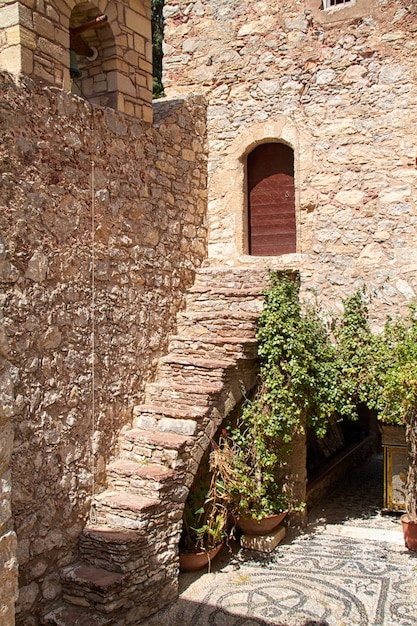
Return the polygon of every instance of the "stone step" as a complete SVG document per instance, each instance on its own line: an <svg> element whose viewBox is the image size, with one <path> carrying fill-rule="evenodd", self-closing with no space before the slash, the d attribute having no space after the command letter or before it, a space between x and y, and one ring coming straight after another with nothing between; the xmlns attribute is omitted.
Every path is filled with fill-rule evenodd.
<svg viewBox="0 0 417 626"><path fill-rule="evenodd" d="M144 531L144 533L148 532L152 520L152 516L156 514L161 505L159 499L152 499L127 492L120 492L109 489L97 495L94 500L95 518L97 525L102 525L114 528L125 528Z"/></svg>
<svg viewBox="0 0 417 626"><path fill-rule="evenodd" d="M261 291L268 283L268 271L263 268L234 268L222 266L212 266L214 267L199 268L196 273L194 287L204 287L217 288L220 284L223 288L230 289L245 289L256 288Z"/></svg>
<svg viewBox="0 0 417 626"><path fill-rule="evenodd" d="M236 313L247 312L259 315L263 308L264 299L257 295L248 295L244 298L243 295L236 295L215 293L211 292L200 293L198 297L194 294L190 294L186 296L186 306L187 312L202 312L206 311L211 312L228 310Z"/></svg>
<svg viewBox="0 0 417 626"><path fill-rule="evenodd" d="M79 540L79 552L82 558L85 562L98 568L104 568L108 570L120 573L124 573L142 568L146 565L144 557L144 548L146 548L148 541L147 535L140 531L125 529L116 529L105 526L89 525L84 528Z"/></svg>
<svg viewBox="0 0 417 626"><path fill-rule="evenodd" d="M189 405L177 406L179 408L171 408L171 401L166 400L165 405L161 403L153 405L139 405L133 408L133 428L159 432L173 433L179 435L192 436L197 432L198 426L198 420L202 420L208 413L208 407L203 408L193 407Z"/></svg>
<svg viewBox="0 0 417 626"><path fill-rule="evenodd" d="M125 600L120 594L125 578L123 574L85 564L75 564L61 569L61 578L63 586L63 599L66 603L80 607L85 607L101 613L109 614L123 607Z"/></svg>
<svg viewBox="0 0 417 626"><path fill-rule="evenodd" d="M107 473L109 488L116 490L124 491L128 490L148 498L156 498L160 500L164 499L175 487L176 481L180 480L180 473L159 464L141 464L136 461L125 459L118 459L107 466Z"/></svg>
<svg viewBox="0 0 417 626"><path fill-rule="evenodd" d="M79 608L74 606L62 605L49 612L41 619L41 623L46 626L113 626L114 622L113 619L107 616L90 611L85 608Z"/></svg>
<svg viewBox="0 0 417 626"><path fill-rule="evenodd" d="M197 385L214 384L221 382L225 378L227 370L235 366L235 361L231 359L225 360L181 357L179 356L169 355L159 360L157 368L157 378L171 379L177 383Z"/></svg>
<svg viewBox="0 0 417 626"><path fill-rule="evenodd" d="M178 357L168 354L160 359L159 363L182 367L206 370L224 370L234 365L234 359L215 359L193 358L187 358L187 356Z"/></svg>
<svg viewBox="0 0 417 626"><path fill-rule="evenodd" d="M177 402L175 407L172 398L160 398L157 402L137 405L133 409L133 417L135 418L141 415L147 415L152 416L157 420L164 418L169 418L190 420L204 418L207 414L207 406L194 406L180 402Z"/></svg>
<svg viewBox="0 0 417 626"><path fill-rule="evenodd" d="M228 338L234 336L253 338L256 335L259 313L236 312L223 311L214 312L194 312L188 311L177 314L177 334L185 336L189 339L210 336L216 338Z"/></svg>
<svg viewBox="0 0 417 626"><path fill-rule="evenodd" d="M174 355L183 356L187 355L193 358L204 356L212 360L216 360L227 358L236 360L248 358L252 359L257 357L257 341L255 337L238 337L234 336L220 337L213 335L200 336L197 338L189 338L185 336L174 335L170 340L168 348L170 354Z"/></svg>
<svg viewBox="0 0 417 626"><path fill-rule="evenodd" d="M184 465L184 458L193 445L193 438L169 432L154 431L143 429L135 428L123 433L121 440L121 452L122 458L128 459L144 463L154 463L164 465L170 468L179 469Z"/></svg>
<svg viewBox="0 0 417 626"><path fill-rule="evenodd" d="M170 379L167 379L147 384L145 390L145 403L152 404L157 401L166 401L171 402L174 407L178 402L183 406L202 407L206 408L212 404L213 400L223 389L223 382L204 386L187 384L183 385L176 383Z"/></svg>
<svg viewBox="0 0 417 626"><path fill-rule="evenodd" d="M195 285L188 289L186 299L187 302L196 302L210 298L211 299L220 302L244 302L250 300L260 300L262 303L265 298L262 287L252 287L236 289L219 286L214 287L198 286Z"/></svg>

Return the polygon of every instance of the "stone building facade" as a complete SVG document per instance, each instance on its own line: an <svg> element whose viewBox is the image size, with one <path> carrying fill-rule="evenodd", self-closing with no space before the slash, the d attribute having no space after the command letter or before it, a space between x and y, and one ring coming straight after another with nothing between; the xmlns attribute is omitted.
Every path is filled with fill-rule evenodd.
<svg viewBox="0 0 417 626"><path fill-rule="evenodd" d="M164 86L168 94L203 93L207 99L209 162L208 209L209 263L252 266L268 264L299 269L305 298L310 288L318 291L325 308L340 309L340 299L364 283L375 293L379 314L399 309L417 293L416 220L416 137L417 93L416 87L417 19L415 4L406 0L353 0L324 10L318 0L227 1L166 0ZM278 258L249 255L247 172L248 155L262 143L280 142L293 149L297 250Z"/></svg>
<svg viewBox="0 0 417 626"><path fill-rule="evenodd" d="M236 303L235 290L243 291L254 282L259 290L266 267L299 272L304 299L316 297L326 309L339 309L343 298L364 283L374 294L375 325L389 312L403 311L417 291L417 235L416 228L417 16L414 3L404 0L352 0L324 9L317 0L165 0L164 84L168 98L151 105L150 1L128 0L121 2L41 2L0 0L0 64L2 69L0 91L1 176L0 207L1 326L0 331L0 488L0 620L7 626L13 625L18 563L21 582L15 622L25 626L37 626L46 609L58 601L63 587L60 572L72 563L80 534L87 522L93 499L106 488L108 462L118 454L119 433L130 433L132 418L157 439L167 430L171 438L194 435L196 443L182 486L189 486L212 432L239 399L237 380L232 379L214 409L203 414L204 429L197 424L202 407L191 407L192 420L131 410L141 403L158 367L176 377L181 359L161 360L184 303L195 297L213 326L228 305L211 300L210 271L220 268L221 287L235 299L229 309L239 320L225 320L223 341L251 331L259 302ZM288 201L290 217L276 223L281 235L291 234L291 245L278 254L266 254L254 245L254 231L263 242L264 224L254 218L257 206L252 197L253 160L263 175L262 145L273 154L277 143L287 164L273 175ZM153 565L176 573L176 546L183 493L165 507L176 515L167 551ZM201 337L195 323L201 309L182 322L189 327L188 349L195 352L192 370L201 367ZM253 384L255 357L251 338L240 374ZM209 361L213 389L226 367L220 360ZM236 345L226 346L236 362L244 360ZM156 583L152 611L163 602ZM172 351L183 349L182 336L171 342ZM197 287L191 287L201 265Z"/></svg>

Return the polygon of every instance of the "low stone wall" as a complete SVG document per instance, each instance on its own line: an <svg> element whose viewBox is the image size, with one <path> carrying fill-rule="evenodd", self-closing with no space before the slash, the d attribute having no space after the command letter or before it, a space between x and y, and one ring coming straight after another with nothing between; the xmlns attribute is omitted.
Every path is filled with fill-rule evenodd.
<svg viewBox="0 0 417 626"><path fill-rule="evenodd" d="M153 127L109 109L101 109L63 91L36 88L28 79L16 85L8 75L1 75L0 125L2 142L1 230L7 250L3 267L4 323L10 346L9 358L14 374L16 405L14 417L15 440L12 463L12 501L14 525L17 533L20 586L17 622L26 626L36 624L41 603L53 601L60 592L58 569L72 561L75 543L88 515L91 494L104 488L106 464L115 449L120 429L131 421L131 408L141 401L145 381L151 378L156 361L164 351L185 291L206 253L206 191L205 112L201 98L157 102L154 108L155 122Z"/></svg>

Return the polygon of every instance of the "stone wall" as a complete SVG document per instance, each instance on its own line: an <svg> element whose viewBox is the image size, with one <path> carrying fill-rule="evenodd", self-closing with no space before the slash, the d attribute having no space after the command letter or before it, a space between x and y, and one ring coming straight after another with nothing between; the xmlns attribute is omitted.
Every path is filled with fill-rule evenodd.
<svg viewBox="0 0 417 626"><path fill-rule="evenodd" d="M1 292L0 297L0 623L4 626L11 626L15 625L14 612L14 607L18 592L17 549L16 535L14 531L11 512L11 474L10 467L13 445L13 429L11 420L15 413L14 379L16 379L17 371L8 360L8 343L4 328L4 320L3 313L4 297ZM6 248L3 240L0 236L0 277L3 272L6 262Z"/></svg>
<svg viewBox="0 0 417 626"><path fill-rule="evenodd" d="M209 255L212 263L267 265L300 270L304 295L309 296L311 288L320 294L320 302L330 309L340 309L341 299L364 282L375 294L374 307L380 320L386 313L400 310L417 293L416 166L417 74L417 16L415 3L405 0L359 0L325 13L316 1L208 0L167 0L165 6L166 28L164 84L168 94L196 91L206 94L208 102L209 179L208 227L210 232ZM295 161L297 254L278 257L250 257L247 252L247 205L245 171L247 154L259 143L278 140L294 148Z"/></svg>
<svg viewBox="0 0 417 626"><path fill-rule="evenodd" d="M2 280L4 323L9 343L9 359L13 372L16 400L13 418L15 436L12 469L14 527L17 533L20 582L17 623L27 626L37 623L40 603L56 599L60 590L57 570L72 560L75 543L88 515L91 495L104 487L105 465L115 450L120 430L131 421L131 408L141 402L145 381L151 378L157 358L165 351L168 335L175 323L175 315L182 305L184 290L193 282L194 272L206 255L206 189L205 112L200 97L155 103L155 122L153 127L109 109L96 108L69 93L34 86L29 79L17 85L6 75L2 75L0 110L2 146L1 228L6 249ZM95 375L92 387L93 361Z"/></svg>

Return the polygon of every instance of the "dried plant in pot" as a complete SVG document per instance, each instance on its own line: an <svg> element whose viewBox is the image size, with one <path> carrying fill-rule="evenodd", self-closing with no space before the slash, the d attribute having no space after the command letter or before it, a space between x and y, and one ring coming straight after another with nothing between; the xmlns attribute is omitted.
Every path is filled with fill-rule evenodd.
<svg viewBox="0 0 417 626"><path fill-rule="evenodd" d="M224 429L217 445L213 443L213 450L210 456L211 465L220 475L228 501L228 507L232 513L236 523L245 533L262 535L271 532L283 519L288 511L289 497L283 487L282 478L283 474L281 461L278 455L278 447L275 442L270 441L269 450L265 435L260 436L252 427L240 424L228 434Z"/></svg>
<svg viewBox="0 0 417 626"><path fill-rule="evenodd" d="M184 508L183 525L179 548L180 552L180 571L196 571L210 564L220 551L224 541L227 537L227 533L229 517L229 512L223 491L223 486L216 471L203 477L199 475L191 488Z"/></svg>

